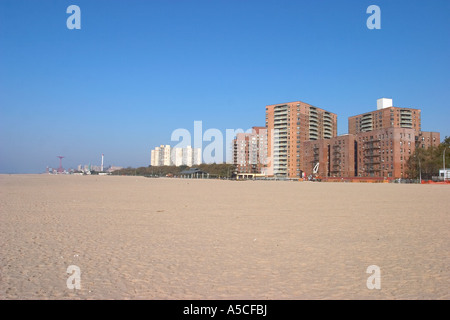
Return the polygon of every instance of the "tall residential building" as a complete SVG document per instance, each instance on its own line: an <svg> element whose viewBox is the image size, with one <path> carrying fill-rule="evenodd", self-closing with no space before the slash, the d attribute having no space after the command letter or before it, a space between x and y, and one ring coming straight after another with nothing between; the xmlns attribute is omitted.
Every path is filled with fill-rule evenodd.
<svg viewBox="0 0 450 320"><path fill-rule="evenodd" d="M392 107L392 99L378 99L377 104L377 110L366 114L349 118L349 134L327 140L307 141L303 143L304 152L303 159L306 177L312 174L314 166L319 162L319 169L318 176L323 177L367 177L390 178L407 178L407 161L417 148L427 148L431 146L437 147L440 142L440 134L436 132L424 132L420 131L421 126L420 121L421 110L417 109Z"/></svg>
<svg viewBox="0 0 450 320"><path fill-rule="evenodd" d="M160 147L156 147L155 149L151 151L151 165L154 166L169 166L172 164L171 161L171 146L169 145L161 145Z"/></svg>
<svg viewBox="0 0 450 320"><path fill-rule="evenodd" d="M393 100L391 99L382 98L377 100L377 110L354 116L348 118L348 130L350 134L356 134L362 132L367 132L379 129L384 129L393 127L396 128L409 128L417 131L421 131L421 110L410 108L401 108L393 106Z"/></svg>
<svg viewBox="0 0 450 320"><path fill-rule="evenodd" d="M267 127L253 127L251 133L238 133L233 141L233 162L236 167L237 172L242 173L264 173L267 162Z"/></svg>
<svg viewBox="0 0 450 320"><path fill-rule="evenodd" d="M354 151L355 135L347 134L328 139L306 141L303 144L304 154L303 152L304 162L304 172L306 177L313 175L313 170L316 165L319 164L317 175L321 177L331 177L335 176L342 177L351 177L355 176L355 155Z"/></svg>
<svg viewBox="0 0 450 320"><path fill-rule="evenodd" d="M193 157L193 165L198 165L202 164L202 149L200 148L194 148L192 149Z"/></svg>
<svg viewBox="0 0 450 320"><path fill-rule="evenodd" d="M175 166L179 166L183 165L183 148L175 148L172 150L173 156L172 162Z"/></svg>
<svg viewBox="0 0 450 320"><path fill-rule="evenodd" d="M173 148L169 145L162 145L158 147L151 151L151 166L179 166L184 165L188 166L199 165L202 163L202 154L200 148L194 148L194 149L190 146L183 148Z"/></svg>
<svg viewBox="0 0 450 320"><path fill-rule="evenodd" d="M188 148L183 148L182 161L183 164L189 166L189 167L192 166L193 162L193 155L192 148L190 147L186 147Z"/></svg>
<svg viewBox="0 0 450 320"><path fill-rule="evenodd" d="M300 101L266 106L266 126L268 130L268 162L267 175L272 176L298 178L302 176L303 167L302 158L302 142L310 140L329 139L337 135L337 115L328 111L321 109Z"/></svg>

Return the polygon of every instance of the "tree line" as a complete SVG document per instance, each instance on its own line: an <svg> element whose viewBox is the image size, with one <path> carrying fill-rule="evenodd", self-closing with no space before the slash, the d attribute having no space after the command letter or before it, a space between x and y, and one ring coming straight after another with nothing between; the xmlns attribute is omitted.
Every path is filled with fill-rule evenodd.
<svg viewBox="0 0 450 320"><path fill-rule="evenodd" d="M446 137L442 143L436 147L430 147L426 149L417 147L414 152L409 158L406 163L408 176L412 179L419 179L420 173L423 180L431 180L433 176L439 176L439 171L443 166L443 159L444 149L446 150L445 155L446 168L450 167L450 137ZM111 174L116 175L132 175L154 177L176 176L181 174L181 172L192 168L197 168L207 173L212 177L234 177L237 168L232 164L214 164L205 164L189 167L185 165L181 166L153 166L134 168L130 167L115 171Z"/></svg>
<svg viewBox="0 0 450 320"><path fill-rule="evenodd" d="M445 164L448 169L450 166L450 137L446 137L440 145L436 147L430 147L426 149L420 148L416 148L414 153L411 155L407 161L407 173L409 177L415 179L419 179L421 173L422 179L427 180L431 180L433 176L439 176L439 170L443 168L443 162L444 148L445 150Z"/></svg>
<svg viewBox="0 0 450 320"><path fill-rule="evenodd" d="M187 170L191 168L197 168L207 173L209 173L210 177L232 177L235 172L235 166L231 164L225 164L227 163L219 164L214 163L212 164L202 164L190 167L185 165L179 166L153 166L134 168L130 167L114 171L111 175L135 175L140 176L155 177L176 176L181 174L181 172Z"/></svg>

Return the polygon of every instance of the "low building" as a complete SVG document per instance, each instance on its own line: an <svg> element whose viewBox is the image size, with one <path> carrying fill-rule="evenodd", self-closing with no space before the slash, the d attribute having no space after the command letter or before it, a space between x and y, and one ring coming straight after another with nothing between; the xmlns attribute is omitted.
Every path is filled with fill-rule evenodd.
<svg viewBox="0 0 450 320"><path fill-rule="evenodd" d="M184 178L188 178L193 179L193 178L197 179L202 178L200 179L209 178L209 173L203 171L197 168L190 168L190 169L182 171L178 174L179 177Z"/></svg>

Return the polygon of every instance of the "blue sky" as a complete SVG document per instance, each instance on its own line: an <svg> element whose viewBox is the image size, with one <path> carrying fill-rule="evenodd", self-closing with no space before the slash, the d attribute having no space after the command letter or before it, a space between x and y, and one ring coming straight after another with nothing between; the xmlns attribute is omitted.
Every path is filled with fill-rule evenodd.
<svg viewBox="0 0 450 320"><path fill-rule="evenodd" d="M150 161L150 150L160 144L170 144L171 132L180 127L193 131L194 120L203 120L203 128L233 129L264 125L265 105L300 100L338 114L338 134L347 133L347 117L376 109L376 99L383 97L392 98L395 106L422 108L422 130L441 132L441 140L450 134L449 118L450 84L450 26L448 22L450 0L419 1L391 0L320 0L316 1L250 0L140 0L38 1L0 0L0 173L42 173L46 166L58 167L57 155L67 156L62 165L67 168L89 163L99 164L103 152L106 165L131 166L148 166ZM381 9L381 30L370 30L366 27L367 7L376 3ZM66 28L67 8L72 3L81 8L81 30L70 30Z"/></svg>

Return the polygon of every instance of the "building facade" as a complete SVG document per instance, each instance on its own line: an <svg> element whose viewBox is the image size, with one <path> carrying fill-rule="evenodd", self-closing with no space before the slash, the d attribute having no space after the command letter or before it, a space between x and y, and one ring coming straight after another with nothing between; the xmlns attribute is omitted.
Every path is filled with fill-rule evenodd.
<svg viewBox="0 0 450 320"><path fill-rule="evenodd" d="M266 126L268 130L268 160L267 175L270 176L290 178L298 178L302 177L303 168L302 157L302 142L310 140L331 139L337 135L337 115L325 110L300 101L266 106Z"/></svg>
<svg viewBox="0 0 450 320"><path fill-rule="evenodd" d="M407 162L410 156L414 153L416 148L422 148L437 147L440 142L440 134L436 132L426 132L420 131L421 125L421 110L417 109L392 107L392 99L378 99L377 104L377 111L349 118L349 134L331 138L313 141L304 141L303 146L304 151L303 158L305 176L311 176L315 165L319 162L319 170L317 174L321 177L365 177L388 178L407 178Z"/></svg>
<svg viewBox="0 0 450 320"><path fill-rule="evenodd" d="M413 129L417 131L421 131L421 110L419 109L394 107L392 99L381 98L377 100L377 110L354 116L348 118L348 132L351 134L356 134L364 132L368 132L380 129L391 128L406 128Z"/></svg>
<svg viewBox="0 0 450 320"><path fill-rule="evenodd" d="M162 145L158 147L151 151L151 166L180 166L185 165L190 167L194 165L200 165L202 162L202 153L200 148L193 148L190 146L183 148L173 148L169 145Z"/></svg>
<svg viewBox="0 0 450 320"><path fill-rule="evenodd" d="M233 163L236 167L237 173L247 173L264 174L267 162L267 127L253 127L251 133L238 133L233 141Z"/></svg>
<svg viewBox="0 0 450 320"><path fill-rule="evenodd" d="M156 147L155 149L151 151L151 165L154 166L168 166L172 165L171 160L171 153L172 149L170 145L161 145L160 147Z"/></svg>
<svg viewBox="0 0 450 320"><path fill-rule="evenodd" d="M313 170L316 165L319 164L317 175L319 177L348 177L355 176L355 163L356 159L354 150L355 142L355 136L351 134L346 134L329 139L325 139L313 141L304 141L303 146L304 152L303 157L305 178L312 177L314 173Z"/></svg>

